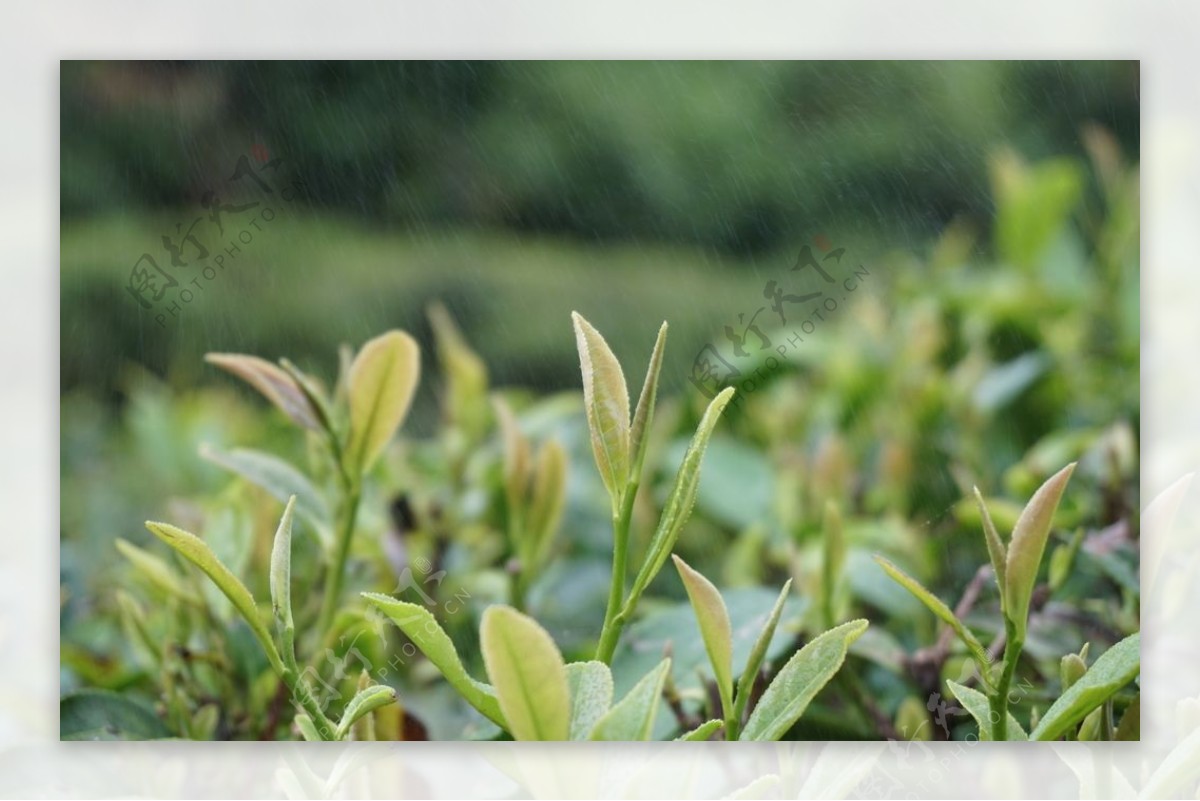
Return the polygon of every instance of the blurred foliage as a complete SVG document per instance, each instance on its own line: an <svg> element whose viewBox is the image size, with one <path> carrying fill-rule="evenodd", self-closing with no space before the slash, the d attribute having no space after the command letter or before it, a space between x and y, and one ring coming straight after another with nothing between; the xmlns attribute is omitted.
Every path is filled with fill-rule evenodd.
<svg viewBox="0 0 1200 801"><path fill-rule="evenodd" d="M970 488L978 485L1002 534L1039 483L1069 460L1081 462L1058 515L1020 673L1032 684L1013 711L1024 722L1059 694L1059 659L1091 642L1091 660L1138 626L1139 254L1137 64L309 64L63 64L62 390L62 691L97 688L123 693L122 719L146 730L146 709L170 726L172 703L210 737L285 736L286 714L268 731L275 687L262 685L248 630L229 623L229 639L205 640L203 622L148 614L172 608L112 547L118 536L170 560L140 525L147 517L191 524L262 599L278 499L200 456L200 446L257 448L305 466L312 456L279 414L203 365L206 350L291 356L312 373L335 376L334 347L397 326L413 331L426 358L413 417L367 488L350 578L353 588L392 591L402 568L424 558L447 569L436 600L470 598L440 620L475 669L481 608L506 597L501 441L491 416L464 435L445 420L447 380L436 365L425 308L442 300L534 443L558 439L568 456L567 504L554 557L525 600L570 659L591 653L601 626L611 553L609 508L589 453L568 314L584 310L625 362L644 360L660 320L670 320L671 338L635 530L647 535L706 400L689 382L696 351L761 302L763 282L786 279L799 245L823 233L871 273L830 320L771 368L764 350L738 366L760 376L718 427L705 461L696 508L677 551L723 589L738 622L765 614L784 579L796 581L777 639L794 644L821 628L825 505L841 511L846 551L833 594L836 620L865 615L873 625L850 651L857 682L823 693L790 736L816 739L888 736L961 737L974 729L968 718L950 716L943 731L927 701L961 676L965 656L955 644L930 663L936 622L869 558L882 552L953 607L987 557ZM285 155L309 185L308 205L278 219L231 272L163 329L122 288L131 262L197 203L208 176L221 173L256 140ZM618 694L638 679L669 637L681 664L703 655L679 581L667 573L654 584L614 661ZM435 738L495 736L496 730L437 682L422 660L407 658L395 679L406 714ZM123 630L118 587L145 597L152 638L183 630L192 638L159 673ZM965 617L986 646L998 617L990 585ZM672 677L687 710L701 706L707 688L691 668ZM301 524L295 539L297 574L321 551L317 527ZM186 656L211 647L236 668L232 684ZM399 557L394 550L395 502L403 496L416 519ZM356 640L379 665L402 649L393 631L385 648L375 637ZM70 702L82 732L105 695ZM163 698L162 671L178 680L183 696ZM763 326L773 342L785 342L795 326ZM351 609L344 630L367 630ZM461 434L474 446L457 452L448 443Z"/></svg>

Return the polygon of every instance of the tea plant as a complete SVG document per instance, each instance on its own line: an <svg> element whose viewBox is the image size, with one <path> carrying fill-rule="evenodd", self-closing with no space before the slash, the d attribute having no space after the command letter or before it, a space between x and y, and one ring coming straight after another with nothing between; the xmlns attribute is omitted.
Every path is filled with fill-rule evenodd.
<svg viewBox="0 0 1200 801"><path fill-rule="evenodd" d="M1028 734L1009 711L1013 680L1025 643L1036 580L1057 508L1076 466L1073 462L1049 478L1032 497L1019 516L1007 547L998 533L981 494L975 488L992 573L1000 593L1000 609L1004 626L1003 655L998 665L964 622L944 603L913 578L883 557L875 557L883 569L947 625L967 648L985 692L948 680L947 685L979 725L980 740L1054 740L1065 734L1075 735L1079 722L1085 723L1081 739L1096 739L1098 721L1090 716L1103 712L1108 738L1112 740L1112 708L1105 704L1140 673L1139 636L1136 632L1107 650L1089 670L1083 660L1087 653L1065 655L1062 664L1062 693L1041 716L1033 720ZM1070 551L1058 551L1066 558L1058 561L1057 572L1068 570Z"/></svg>

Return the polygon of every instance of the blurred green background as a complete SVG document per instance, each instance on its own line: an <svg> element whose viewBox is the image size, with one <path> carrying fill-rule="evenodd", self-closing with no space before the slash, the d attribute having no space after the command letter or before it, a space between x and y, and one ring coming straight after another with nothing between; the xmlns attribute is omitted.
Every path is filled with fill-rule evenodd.
<svg viewBox="0 0 1200 801"><path fill-rule="evenodd" d="M928 639L929 623L868 559L885 551L951 599L986 558L972 506L961 501L976 483L1008 523L1041 480L1070 460L1082 459L1061 523L1097 532L1125 524L1127 537L1116 551L1087 557L1067 595L1110 625L1099 641L1135 627L1139 312L1139 79L1137 62L63 63L61 79L61 426L64 688L129 684L109 589L124 580L112 542L119 535L145 545L144 519L207 519L247 504L263 531L277 509L243 500L245 485L197 455L197 445L260 447L301 463L306 455L280 416L201 360L209 350L283 357L332 380L339 343L358 344L390 327L410 330L421 343L426 366L406 434L427 440L438 428L439 377L426 308L443 302L489 370L490 386L578 392L580 375L569 313L577 309L605 334L636 388L660 322L670 321L652 489L661 499L705 398L688 383L698 351L760 307L768 280L801 291L792 267L802 246L826 241L847 250L838 279L863 264L871 275L838 313L750 394L714 437L683 553L723 587L776 586L790 574L802 599L819 550L822 504L834 499L849 518L851 604L896 624L871 647L893 654ZM565 562L537 595L547 605L538 613L565 649L584 646L603 596L612 544L577 405L518 394L528 420L568 442L573 486L563 533ZM161 243L196 221L213 254L244 230L253 238L173 316L165 310L201 268L173 266ZM181 283L148 309L129 293L130 271L145 252ZM1049 664L1096 631L1048 629L1030 645ZM261 204L226 216L218 237L205 203L210 190L225 204ZM758 320L777 345L793 331L768 310ZM240 157L276 191L231 179ZM364 517L369 543L384 526L384 497ZM890 709L904 693L895 680L874 678ZM246 537L227 519L210 536ZM268 205L275 219L246 227ZM381 493L403 484L389 472ZM280 186L302 187L287 201Z"/></svg>

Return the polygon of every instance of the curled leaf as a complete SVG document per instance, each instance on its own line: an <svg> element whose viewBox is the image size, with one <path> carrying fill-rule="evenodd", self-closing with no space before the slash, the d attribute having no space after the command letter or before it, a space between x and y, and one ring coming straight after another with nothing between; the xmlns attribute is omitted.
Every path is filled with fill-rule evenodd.
<svg viewBox="0 0 1200 801"><path fill-rule="evenodd" d="M973 487L973 493L980 512L989 558L993 568L995 580L1001 594L1001 603L1003 608L1006 581L1006 563L1007 555L1005 547L996 529L983 498L977 487Z"/></svg>
<svg viewBox="0 0 1200 801"><path fill-rule="evenodd" d="M741 720L752 690L753 684L772 640L792 585L792 579L787 579L771 611L767 621L760 633L751 651L744 669L738 681L735 694L734 720Z"/></svg>
<svg viewBox="0 0 1200 801"><path fill-rule="evenodd" d="M302 389L288 373L271 362L255 356L223 353L210 353L205 356L206 361L244 380L257 390L295 422L305 428L317 430L320 426L317 413Z"/></svg>
<svg viewBox="0 0 1200 801"><path fill-rule="evenodd" d="M350 429L345 455L347 466L361 475L366 473L378 458L406 416L416 390L420 369L420 353L416 341L405 332L394 330L368 341L356 356L350 369L348 387L349 393Z"/></svg>
<svg viewBox="0 0 1200 801"><path fill-rule="evenodd" d="M291 541L293 512L297 497L293 495L288 500L275 535L272 550L270 572L270 584L273 614L282 631L294 631L291 601Z"/></svg>
<svg viewBox="0 0 1200 801"><path fill-rule="evenodd" d="M358 692L347 705L337 726L335 739L340 740L344 739L354 724L361 718L370 714L375 710L394 702L398 696L393 688L381 685L373 685Z"/></svg>
<svg viewBox="0 0 1200 801"><path fill-rule="evenodd" d="M485 610L481 624L481 646L488 675L494 687L510 733L518 740L541 741L562 741L569 739L570 723L570 693L565 666L561 655L549 634L533 619L506 605L492 605Z"/></svg>
<svg viewBox="0 0 1200 801"><path fill-rule="evenodd" d="M619 362L600 333L577 312L573 312L572 317L581 369L586 413L595 460L603 482L610 496L614 510L620 506L630 469L630 426L629 397L624 375Z"/></svg>
<svg viewBox="0 0 1200 801"><path fill-rule="evenodd" d="M716 719L712 719L702 724L696 728L676 738L676 741L706 741L710 739L712 735L724 725L723 721Z"/></svg>

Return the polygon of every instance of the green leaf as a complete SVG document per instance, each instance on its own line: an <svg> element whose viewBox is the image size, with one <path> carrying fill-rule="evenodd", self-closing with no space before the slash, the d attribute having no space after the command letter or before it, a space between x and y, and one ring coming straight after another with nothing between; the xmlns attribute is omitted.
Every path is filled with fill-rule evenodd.
<svg viewBox="0 0 1200 801"><path fill-rule="evenodd" d="M379 457L407 414L418 383L420 370L420 350L414 339L405 332L394 330L368 341L354 359L349 376L349 402L350 432L345 454L346 466L364 475Z"/></svg>
<svg viewBox="0 0 1200 801"><path fill-rule="evenodd" d="M343 740L349 732L355 722L379 708L387 705L395 701L397 697L396 692L393 688L381 685L373 685L358 692L347 705L337 726L335 740Z"/></svg>
<svg viewBox="0 0 1200 801"><path fill-rule="evenodd" d="M723 727L724 722L720 720L714 719L705 722L696 728L676 738L676 741L707 741L719 729Z"/></svg>
<svg viewBox="0 0 1200 801"><path fill-rule="evenodd" d="M890 576L919 600L942 621L949 625L959 638L967 647L976 663L981 677L987 687L991 687L990 662L986 651L978 640L954 614L947 605L931 593L915 579L904 572L884 557L877 555L873 558Z"/></svg>
<svg viewBox="0 0 1200 801"><path fill-rule="evenodd" d="M1113 739L1117 741L1140 741L1140 692L1128 706L1123 713Z"/></svg>
<svg viewBox="0 0 1200 801"><path fill-rule="evenodd" d="M1008 550L1006 562L1005 613L1015 628L1018 640L1023 641L1027 623L1028 610L1038 571L1055 512L1076 464L1071 463L1047 480L1035 493L1018 518Z"/></svg>
<svg viewBox="0 0 1200 801"><path fill-rule="evenodd" d="M566 672L571 704L569 735L570 740L586 740L597 722L607 713L611 706L613 697L613 681L610 669L605 663L597 661L566 664Z"/></svg>
<svg viewBox="0 0 1200 801"><path fill-rule="evenodd" d="M270 567L270 584L273 613L283 638L285 649L291 649L289 640L294 629L291 601L291 542L293 513L296 497L291 495L287 503L276 532L273 544Z"/></svg>
<svg viewBox="0 0 1200 801"><path fill-rule="evenodd" d="M715 586L676 555L671 555L681 578L698 621L702 637L712 665L722 705L722 715L729 716L733 714L732 633L729 615L722 599Z"/></svg>
<svg viewBox="0 0 1200 801"><path fill-rule="evenodd" d="M219 353L210 353L205 356L205 361L227 371L247 382L287 415L291 419L302 427L315 430L320 427L316 412L301 388L287 372L269 361L251 355Z"/></svg>
<svg viewBox="0 0 1200 801"><path fill-rule="evenodd" d="M630 465L630 420L628 391L621 366L600 333L577 312L571 312L581 368L586 413L594 456L603 482L610 496L614 510L619 508L629 475Z"/></svg>
<svg viewBox="0 0 1200 801"><path fill-rule="evenodd" d="M561 655L549 634L533 619L508 606L498 604L486 608L481 623L481 646L489 678L494 687L510 733L516 740L539 741L562 741L568 739L570 728L570 692L564 663Z"/></svg>
<svg viewBox="0 0 1200 801"><path fill-rule="evenodd" d="M659 571L673 549L679 534L694 506L701 467L705 450L716 424L734 392L734 388L728 387L716 396L707 407L677 474L674 486L665 506L641 567L634 581L622 615L629 617L640 595Z"/></svg>
<svg viewBox="0 0 1200 801"><path fill-rule="evenodd" d="M765 657L789 594L793 579L788 579L781 591L766 623L762 629L751 651L744 669L738 681L735 694L734 720L741 720L752 690L753 684Z"/></svg>
<svg viewBox="0 0 1200 801"><path fill-rule="evenodd" d="M310 742L319 742L324 741L310 717L302 712L295 715L294 721L304 740Z"/></svg>
<svg viewBox="0 0 1200 801"><path fill-rule="evenodd" d="M487 423L487 401L488 375L486 366L482 360L470 347L445 307L440 303L434 303L429 308L428 315L435 338L438 357L447 386L443 404L443 413L449 424L460 426L469 433L472 440L481 435Z"/></svg>
<svg viewBox="0 0 1200 801"><path fill-rule="evenodd" d="M132 565L137 573L143 576L151 584L169 595L194 603L200 600L191 592L185 588L179 576L169 564L157 556L121 538L116 538L115 545L117 549Z"/></svg>
<svg viewBox="0 0 1200 801"><path fill-rule="evenodd" d="M844 565L846 549L843 520L835 502L830 500L826 503L823 524L823 547L821 592L825 626L832 626L835 622L834 618L835 590Z"/></svg>
<svg viewBox="0 0 1200 801"><path fill-rule="evenodd" d="M291 464L273 455L255 450L241 448L225 451L206 444L201 446L199 452L201 457L240 476L251 483L261 488L281 503L287 503L290 497L296 496L296 512L312 526L326 547L332 546L332 536L329 529L330 513L326 502L307 477Z"/></svg>
<svg viewBox="0 0 1200 801"><path fill-rule="evenodd" d="M215 555L201 539L190 533L169 524L148 521L145 526L154 534L203 571L230 601L245 620L261 644L273 669L280 675L285 671L278 651L261 617L255 600L243 584Z"/></svg>
<svg viewBox="0 0 1200 801"><path fill-rule="evenodd" d="M615 741L646 741L650 737L665 681L670 669L671 660L666 658L636 684L622 700L614 706L594 727L590 736L590 740Z"/></svg>
<svg viewBox="0 0 1200 801"><path fill-rule="evenodd" d="M565 506L567 473L567 458L564 450L557 440L549 440L540 447L534 469L532 491L526 523L530 540L529 555L534 564L540 565L545 559L555 532L559 527Z"/></svg>
<svg viewBox="0 0 1200 801"><path fill-rule="evenodd" d="M668 326L664 321L659 331L633 418L630 435L630 451L632 460L631 481L638 481L641 475L648 439L648 431L652 422Z"/></svg>
<svg viewBox="0 0 1200 801"><path fill-rule="evenodd" d="M389 596L375 593L361 593L364 598L387 615L427 657L460 696L486 717L501 727L506 725L495 691L490 685L476 680L467 673L452 642L431 613L424 607L395 599Z"/></svg>
<svg viewBox="0 0 1200 801"><path fill-rule="evenodd" d="M994 573L994 577L1000 592L1002 611L1003 609L1005 590L1007 582L1006 575L1006 549L995 527L982 496L977 487L973 487L973 493L979 509L989 557Z"/></svg>
<svg viewBox="0 0 1200 801"><path fill-rule="evenodd" d="M149 740L170 737L171 733L153 711L119 694L105 690L83 690L61 697L60 702L60 740Z"/></svg>
<svg viewBox="0 0 1200 801"><path fill-rule="evenodd" d="M1115 644L1099 657L1086 673L1055 701L1042 717L1038 725L1030 735L1031 740L1055 740L1135 678L1140 670L1140 633L1135 633Z"/></svg>
<svg viewBox="0 0 1200 801"><path fill-rule="evenodd" d="M781 739L802 715L815 695L825 686L843 664L851 643L867 629L868 621L859 619L849 622L823 633L803 647L784 665L760 698L739 739L750 741L773 741Z"/></svg>
<svg viewBox="0 0 1200 801"><path fill-rule="evenodd" d="M976 721L979 727L979 737L981 741L990 741L994 740L991 722L991 710L988 698L978 691L949 680L947 680L947 685L956 698L961 702L964 708ZM1014 740L1024 741L1029 739L1028 735L1011 713L1008 713L1006 732L1009 740Z"/></svg>
<svg viewBox="0 0 1200 801"><path fill-rule="evenodd" d="M509 405L502 397L497 396L492 400L503 444L503 466L505 495L509 524L509 534L515 549L525 535L523 518L528 478L530 457L528 441L523 436Z"/></svg>

